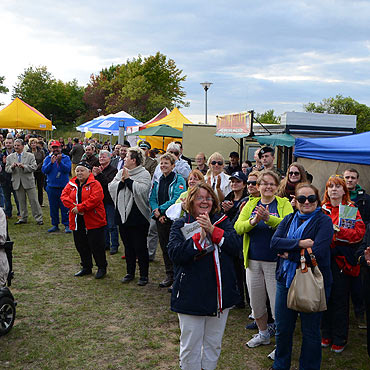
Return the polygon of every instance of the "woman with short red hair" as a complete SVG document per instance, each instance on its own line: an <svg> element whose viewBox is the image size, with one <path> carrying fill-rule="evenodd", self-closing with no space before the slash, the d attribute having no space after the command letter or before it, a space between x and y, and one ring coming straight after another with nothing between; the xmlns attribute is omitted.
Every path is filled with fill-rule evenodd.
<svg viewBox="0 0 370 370"><path fill-rule="evenodd" d="M355 256L355 252L365 233L365 225L358 210L355 218L346 224L340 219L339 211L340 205L355 207L351 201L349 192L343 177L339 175L333 175L328 180L326 184L325 192L322 209L332 220L334 231L334 236L331 245L331 269L333 277L333 282L327 310L324 314L322 321L322 347L330 347L333 352L340 353L344 350L348 337L349 311L349 298L351 277L359 275L360 269Z"/></svg>

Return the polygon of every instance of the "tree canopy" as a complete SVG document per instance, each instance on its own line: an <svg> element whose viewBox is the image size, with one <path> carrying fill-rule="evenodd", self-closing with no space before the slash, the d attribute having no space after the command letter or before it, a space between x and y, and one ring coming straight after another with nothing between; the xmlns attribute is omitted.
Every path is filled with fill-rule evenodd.
<svg viewBox="0 0 370 370"><path fill-rule="evenodd" d="M336 95L335 97L331 97L323 100L319 103L309 103L304 105L305 112L321 113L336 114L340 114L357 115L357 122L356 129L357 133L366 131L370 131L370 107L364 104L359 103L350 97L344 97L341 95Z"/></svg>
<svg viewBox="0 0 370 370"><path fill-rule="evenodd" d="M261 114L259 113L257 113L256 117L257 121L262 122L260 123L275 124L280 124L280 116L275 116L274 111L275 110L271 109Z"/></svg>
<svg viewBox="0 0 370 370"><path fill-rule="evenodd" d="M4 87L4 83L5 77L4 76L0 76L0 94L6 93L5 94L10 90L5 86ZM0 106L3 105L2 101L1 103L0 101Z"/></svg>
<svg viewBox="0 0 370 370"><path fill-rule="evenodd" d="M116 65L109 68L105 68L96 75L91 75L90 80L85 90L84 100L88 108L88 111L85 118L90 119L96 116L97 109L102 109L103 114L115 113L119 111L123 110L143 122L150 119L165 107L172 109L175 107L188 106L184 99L186 95L182 85L186 78L182 70L178 69L174 61L157 51L156 55L143 58L139 55L138 57L128 61L124 64Z"/></svg>
<svg viewBox="0 0 370 370"><path fill-rule="evenodd" d="M25 69L23 73L18 76L18 81L13 88L12 98L18 97L37 109L48 118L53 118L53 121L57 126L69 124L73 124L78 117L87 110L83 101L84 89L83 87L78 86L77 80L65 83L60 80L56 80L48 70L46 66L33 67L32 66Z"/></svg>

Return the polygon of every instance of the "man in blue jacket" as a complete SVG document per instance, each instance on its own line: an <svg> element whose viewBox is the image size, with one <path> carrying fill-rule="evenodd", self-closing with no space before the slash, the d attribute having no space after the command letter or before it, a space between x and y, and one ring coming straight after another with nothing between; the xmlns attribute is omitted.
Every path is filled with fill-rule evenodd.
<svg viewBox="0 0 370 370"><path fill-rule="evenodd" d="M63 204L60 198L63 189L69 181L69 174L71 170L71 162L70 157L61 153L61 144L57 141L51 142L52 151L44 160L42 168L42 172L46 175L47 181L47 186L46 190L48 195L51 220L53 226L47 231L50 233L59 231L59 209L61 212L61 219L62 223L65 227L65 233L72 233L69 228L68 209Z"/></svg>

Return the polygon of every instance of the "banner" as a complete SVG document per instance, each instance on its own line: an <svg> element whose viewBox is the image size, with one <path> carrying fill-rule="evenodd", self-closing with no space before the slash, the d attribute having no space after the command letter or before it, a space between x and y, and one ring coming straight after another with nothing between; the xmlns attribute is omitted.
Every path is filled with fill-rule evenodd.
<svg viewBox="0 0 370 370"><path fill-rule="evenodd" d="M245 137L249 135L251 131L251 115L247 111L243 113L230 114L222 116L216 116L217 120L216 136L230 137L241 138Z"/></svg>

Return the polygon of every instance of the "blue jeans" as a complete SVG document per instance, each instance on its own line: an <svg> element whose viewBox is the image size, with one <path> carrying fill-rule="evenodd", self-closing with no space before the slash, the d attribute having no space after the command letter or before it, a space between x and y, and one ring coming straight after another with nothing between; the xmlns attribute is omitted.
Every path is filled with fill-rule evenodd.
<svg viewBox="0 0 370 370"><path fill-rule="evenodd" d="M4 197L5 208L4 211L7 217L12 217L12 208L11 195L13 192L13 194L17 209L17 216L21 215L20 214L19 207L19 203L15 192L13 188L11 183L9 184L5 184L1 186L3 191Z"/></svg>
<svg viewBox="0 0 370 370"><path fill-rule="evenodd" d="M276 347L275 358L273 368L277 370L290 370L293 335L298 314L299 313L301 321L302 341L301 352L299 362L299 370L319 370L320 368L322 355L320 326L322 314L321 312L315 313L301 313L287 308L287 300L288 288L282 283L278 281L277 284L275 308L276 340Z"/></svg>
<svg viewBox="0 0 370 370"><path fill-rule="evenodd" d="M115 223L115 208L113 204L104 204L106 215L107 224L105 227L105 242L106 248L110 248L113 252L114 251L118 250L119 246L118 229L116 224Z"/></svg>
<svg viewBox="0 0 370 370"><path fill-rule="evenodd" d="M60 198L63 190L63 188L51 187L47 186L47 189L46 189L49 201L50 213L51 221L52 225L58 227L59 223L59 209L61 213L61 221L64 226L69 227L69 219L68 214L69 210L63 204Z"/></svg>

